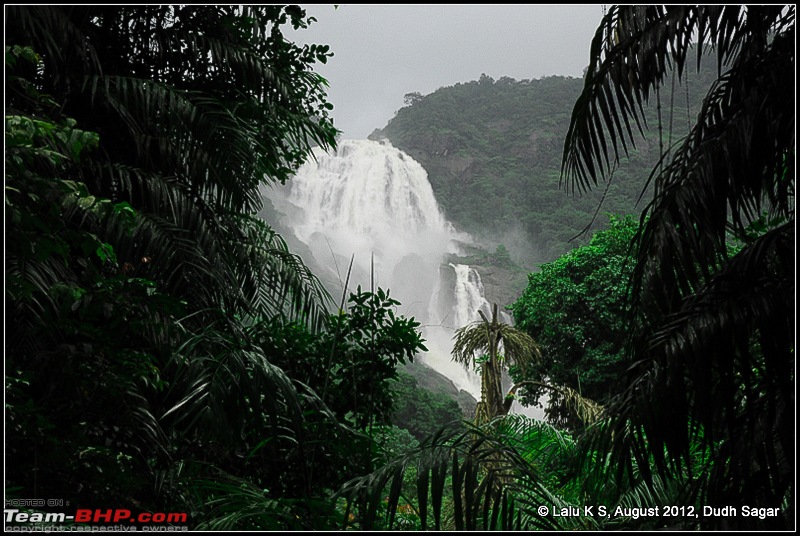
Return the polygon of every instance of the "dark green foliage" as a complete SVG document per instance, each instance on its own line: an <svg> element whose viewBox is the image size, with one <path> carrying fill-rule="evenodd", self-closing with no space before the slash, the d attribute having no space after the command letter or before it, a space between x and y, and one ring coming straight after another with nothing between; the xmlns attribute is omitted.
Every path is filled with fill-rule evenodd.
<svg viewBox="0 0 800 536"><path fill-rule="evenodd" d="M399 304L380 289L374 293L359 291L349 296L346 311L329 317L322 332L316 333L299 323L286 323L277 318L254 323L239 335L241 342L252 345L251 352L264 356L278 374L286 374L298 392L295 410L300 420L299 426L284 415L287 409L272 406L261 412L256 408L236 406L230 409L249 414L240 430L221 430L219 434L205 434L195 443L189 442L186 449L214 448L214 459L208 461L218 470L193 476L191 481L203 499L196 505L210 526L248 528L271 527L266 519L282 510L284 514L271 522L290 528L323 528L330 525L335 514L327 494L353 475L369 471L380 447L372 436L374 425L388 422L391 405L391 385L397 374L395 367L412 358L422 347L416 321L393 314ZM248 399L269 403L267 391L248 392ZM240 383L239 388L267 388L251 380ZM270 423L275 420L282 429L281 434L270 433ZM185 455L190 459L199 454L190 449ZM268 504L273 506L258 515L260 508Z"/></svg>
<svg viewBox="0 0 800 536"><path fill-rule="evenodd" d="M395 315L394 310L399 303L380 288L374 293L359 290L350 294L345 311L329 317L325 331L316 335L301 324L285 324L277 320L264 321L252 327L251 332L266 354L291 377L314 390L341 421L350 421L357 429L364 430L374 424L388 424L393 401L392 385L399 377L396 367L412 360L417 353L426 350L417 328L420 324L413 319Z"/></svg>
<svg viewBox="0 0 800 536"><path fill-rule="evenodd" d="M507 248L503 244L499 244L496 248L493 257L493 262L497 265L504 268L509 268L513 266L513 262L511 258L510 254Z"/></svg>
<svg viewBox="0 0 800 536"><path fill-rule="evenodd" d="M310 69L328 56L327 47L297 47L283 38L283 27L303 28L309 22L300 8L273 6L260 8L141 6L14 6L7 11L6 210L6 366L7 486L22 497L62 497L80 506L189 511L191 523L216 517L228 491L258 489L266 502L276 503L263 527L329 527L333 508L325 493L369 463L370 440L343 425L315 393L276 366L279 356L260 345L252 326L261 318L302 322L312 334L327 324L327 295L318 281L267 224L254 216L260 205L260 188L265 182L283 181L305 159L311 144L332 145L335 132L328 118L323 80ZM378 335L385 326L401 339L414 324L380 321L372 326ZM246 485L227 485L245 478Z"/></svg>
<svg viewBox="0 0 800 536"><path fill-rule="evenodd" d="M638 222L631 217L619 218L611 217L609 229L595 233L588 245L577 248L553 262L542 265L540 271L530 275L527 289L512 306L516 325L530 334L541 346L542 360L530 368L526 374L513 370L515 382L531 380L569 387L592 400L605 404L624 389L626 365L623 352L629 336L629 285L633 268L632 241L638 230ZM557 394L542 387L525 387L525 398L530 404L546 393L551 397L546 413L553 422L574 427L578 425Z"/></svg>
<svg viewBox="0 0 800 536"><path fill-rule="evenodd" d="M43 114L53 101L36 90L26 78L10 74L11 103L24 102L30 111L6 116L6 230L8 237L6 255L6 372L7 404L6 423L11 435L5 451L10 463L7 482L28 485L51 497L79 490L81 497L129 504L124 496L125 486L142 487L148 475L140 471L142 453L158 446L157 425L149 412L130 411L131 406L141 406L141 387L158 390L164 388L156 357L175 337L175 317L185 312L184 304L159 290L151 280L129 274L117 257L116 247L98 236L100 227L113 228L130 237L140 216L128 204L90 195L84 183L74 180L79 165L99 142L96 134L78 129L73 119L55 119ZM24 70L38 60L30 48L7 48L7 66Z"/></svg>
<svg viewBox="0 0 800 536"><path fill-rule="evenodd" d="M540 421L534 421L521 416L511 416L487 424L480 428L470 425L467 431L445 429L422 442L419 446L368 476L352 480L340 492L355 514L350 523L362 529L391 529L396 527L401 499L406 500L409 486L416 488L416 512L421 530L511 530L596 528L597 524L591 517L553 517L553 509L576 504L580 499L578 486L563 484L570 470L569 464L575 452L575 444L569 436ZM541 505L548 505L548 514L542 514L537 508Z"/></svg>
<svg viewBox="0 0 800 536"><path fill-rule="evenodd" d="M359 286L358 292L349 297L347 315L341 314L334 318L328 330L335 337L340 363L331 363L334 382L329 388L338 392L342 405L354 413L356 425L363 428L375 421L385 425L389 419L392 401L392 397L387 380L397 378L396 367L410 360L419 352L427 350L417 330L419 323L412 319L394 315L394 308L401 304L379 288L376 293L362 292ZM370 409L366 413L361 405Z"/></svg>
<svg viewBox="0 0 800 536"><path fill-rule="evenodd" d="M396 384L393 389L395 398L391 418L391 422L398 427L409 431L414 438L421 440L431 435L448 424L461 421L463 417L457 402L451 397L443 393L436 393L420 388L412 375L400 373Z"/></svg>
<svg viewBox="0 0 800 536"><path fill-rule="evenodd" d="M374 457L378 467L388 463L418 446L419 442L409 430L395 425L374 426L370 433L374 441L374 445L377 455ZM401 374L401 382L404 375ZM442 427L444 425L440 425L437 429Z"/></svg>
<svg viewBox="0 0 800 536"><path fill-rule="evenodd" d="M323 81L310 68L327 54L316 48L299 48L284 39L281 27L289 23L296 28L307 24L303 12L274 6L268 8L140 6L16 6L8 9L7 44L31 45L41 56L41 69L17 64L11 74L24 74L36 90L52 96L52 104L42 111L55 114L56 121L71 117L84 129L99 134L100 148L71 172L72 178L80 177L91 196L129 203L142 217L132 236L123 241L118 229L102 229L113 241L120 260L138 269L141 258L150 258L147 276L188 302L193 309L204 312L192 318L199 323L213 322L216 311L250 307L254 295L269 287L287 313L319 315L319 295L296 264L287 263L239 271L253 259L247 220L261 205L260 186L266 182L283 181L305 158L312 144L331 145L335 132L327 116ZM29 99L21 90L13 91L9 106L31 112Z"/></svg>
<svg viewBox="0 0 800 536"><path fill-rule="evenodd" d="M795 399L794 319L795 315L794 183L795 173L795 6L772 6L627 6L610 9L595 37L585 88L575 107L565 150L565 169L576 188L588 188L607 175L610 162L627 152L635 136L630 132L643 123L641 105L662 100L658 88L664 85L671 65L680 75L709 60L703 47L689 47L694 37L709 41L716 53L717 66L727 65L707 95L689 135L667 152L652 174L653 194L638 238L632 290L631 367L625 391L609 410L610 422L593 436L591 444L614 461L621 473L632 468L632 461L652 458L655 474L666 480L687 467L692 445L699 444L709 462L689 489L703 504L746 504L776 508L794 501ZM783 508L780 517L740 520L736 527L785 528L791 526L794 514ZM750 222L765 214L775 225L754 235ZM731 256L727 243L731 235L747 245ZM654 481L648 466L640 465L644 482ZM721 518L704 519L704 526L720 526Z"/></svg>

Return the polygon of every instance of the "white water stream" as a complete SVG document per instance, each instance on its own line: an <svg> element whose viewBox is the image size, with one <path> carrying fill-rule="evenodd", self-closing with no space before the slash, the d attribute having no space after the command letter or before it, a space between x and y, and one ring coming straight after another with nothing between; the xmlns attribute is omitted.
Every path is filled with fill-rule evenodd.
<svg viewBox="0 0 800 536"><path fill-rule="evenodd" d="M334 295L341 293L351 256L354 260L348 288L354 290L359 285L368 290L373 279L374 286L390 290L390 295L402 303L401 314L414 317L421 323L429 352L420 358L425 364L451 379L457 388L465 390L478 400L480 396L480 376L451 361L452 337L456 329L479 319L478 310L491 311L478 272L470 266L448 263L447 256L461 253L462 245L473 240L467 234L458 232L442 215L423 167L409 156L387 143L363 140L342 140L335 155L315 151L316 160L303 165L285 188L272 190L267 194L277 210L285 215L283 223L311 250L316 265L327 268L327 273L317 273Z"/></svg>

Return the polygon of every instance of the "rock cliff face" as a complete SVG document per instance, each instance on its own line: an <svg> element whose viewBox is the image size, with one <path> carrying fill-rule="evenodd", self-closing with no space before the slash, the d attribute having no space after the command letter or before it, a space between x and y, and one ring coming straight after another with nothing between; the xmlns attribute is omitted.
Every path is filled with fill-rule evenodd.
<svg viewBox="0 0 800 536"><path fill-rule="evenodd" d="M497 303L500 308L504 309L512 304L523 292L527 284L527 276L525 272L489 265L479 265L473 265L480 275L484 286L486 299L491 303Z"/></svg>
<svg viewBox="0 0 800 536"><path fill-rule="evenodd" d="M505 309L513 303L522 293L527 285L528 274L536 268L530 265L522 266L512 259L505 246L498 246L493 254L481 247L467 247L465 256L452 256L447 260L454 264L465 264L475 269L480 277L483 288L484 297L490 303L496 303L501 309Z"/></svg>
<svg viewBox="0 0 800 536"><path fill-rule="evenodd" d="M458 404L465 419L470 420L474 418L476 404L477 400L466 391L457 389L454 383L445 376L426 366L417 362L405 364L405 371L410 374L417 380L419 387L434 393L443 393L454 399Z"/></svg>

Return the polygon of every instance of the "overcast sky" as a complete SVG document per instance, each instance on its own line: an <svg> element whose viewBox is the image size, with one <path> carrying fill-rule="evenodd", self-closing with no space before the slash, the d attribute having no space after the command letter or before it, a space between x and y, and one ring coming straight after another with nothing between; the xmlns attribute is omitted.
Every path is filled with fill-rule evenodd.
<svg viewBox="0 0 800 536"><path fill-rule="evenodd" d="M495 79L506 76L519 80L559 75L580 77L588 63L590 42L602 16L602 5L339 5L305 5L308 14L319 21L293 35L297 42L329 44L334 54L327 65L320 65L316 70L330 82L329 99L335 106L333 113L335 127L343 131L343 138L365 138L376 128L382 128L403 105L403 96L411 92L430 93L439 88L478 79L483 72Z"/></svg>

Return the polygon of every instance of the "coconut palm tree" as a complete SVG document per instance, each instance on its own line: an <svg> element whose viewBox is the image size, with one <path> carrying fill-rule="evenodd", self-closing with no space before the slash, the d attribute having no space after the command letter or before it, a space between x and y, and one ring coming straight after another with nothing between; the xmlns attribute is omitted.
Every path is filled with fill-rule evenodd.
<svg viewBox="0 0 800 536"><path fill-rule="evenodd" d="M675 71L679 78L714 51L720 76L709 91L689 135L671 147L663 147L663 125L658 125L662 158L649 177L654 193L642 216L642 229L636 239L637 256L633 285L632 337L628 353L631 366L627 389L610 409L611 420L593 443L624 467L650 459L662 477L679 472L689 457L690 445L702 444L708 457L707 479L697 477L694 490L705 504L745 503L773 508L794 500L794 339L795 5L740 6L617 6L610 8L595 36L583 91L575 105L564 149L563 175L578 192L610 179L614 163L636 145L636 133L645 131L643 107L654 100L660 109L668 75ZM780 528L786 517L740 522ZM647 464L640 464L645 482L650 480Z"/></svg>
<svg viewBox="0 0 800 536"><path fill-rule="evenodd" d="M454 335L453 360L467 367L474 367L478 365L476 356L486 355L486 359L479 364L481 376L481 400L477 403L475 419L476 424L482 424L508 412L503 394L501 379L504 366L515 365L523 369L534 360L539 358L540 352L535 342L528 334L498 320L498 305L493 303L491 322L480 309L481 321L459 328ZM503 354L499 353L502 345Z"/></svg>
<svg viewBox="0 0 800 536"><path fill-rule="evenodd" d="M589 424L599 419L603 407L586 398L567 386L556 386L541 382L525 381L512 385L504 396L502 385L502 372L506 366L516 366L524 369L540 358L540 349L534 340L526 333L499 321L497 311L497 303L492 306L492 321L488 319L482 311L478 311L482 320L458 329L454 337L453 360L465 366L479 368L481 375L481 398L476 407L475 424L480 425L507 414L519 389L528 386L533 386L551 391L555 395L563 398L565 405L572 410L580 421Z"/></svg>

